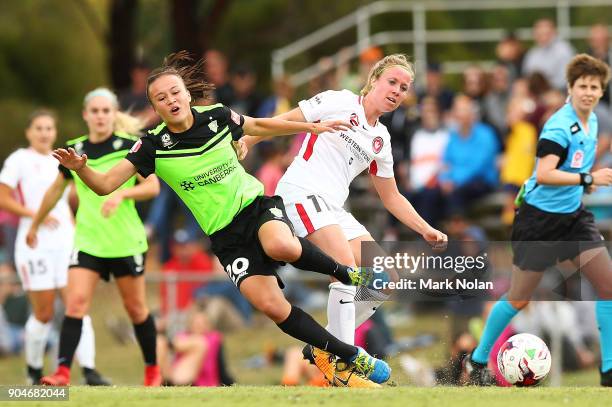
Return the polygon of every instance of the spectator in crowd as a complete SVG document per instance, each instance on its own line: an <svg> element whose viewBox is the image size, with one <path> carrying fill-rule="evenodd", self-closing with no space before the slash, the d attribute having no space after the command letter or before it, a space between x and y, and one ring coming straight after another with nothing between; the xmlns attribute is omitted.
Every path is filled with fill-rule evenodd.
<svg viewBox="0 0 612 407"><path fill-rule="evenodd" d="M24 343L25 323L28 317L29 313L27 301L25 294L20 288L15 272L12 267L5 263L0 258L0 356L12 354L17 354L22 350Z"/></svg>
<svg viewBox="0 0 612 407"><path fill-rule="evenodd" d="M260 143L257 147L258 152L263 161L263 164L256 173L256 177L261 181L264 187L264 195L273 196L277 185L284 173L287 167L287 161L284 153L280 147L277 140L270 140Z"/></svg>
<svg viewBox="0 0 612 407"><path fill-rule="evenodd" d="M512 82L522 76L522 65L524 57L524 51L523 46L515 34L511 32L505 35L497 45L495 51L498 63L503 65L507 68L509 76L509 81Z"/></svg>
<svg viewBox="0 0 612 407"><path fill-rule="evenodd" d="M230 81L234 94L232 102L229 107L237 113L251 116L255 116L258 110L262 100L256 89L257 78L254 70L249 65L242 63L244 64L237 64L232 71Z"/></svg>
<svg viewBox="0 0 612 407"><path fill-rule="evenodd" d="M526 75L536 72L540 72L545 76L552 86L563 91L566 87L565 74L565 69L575 52L570 43L558 37L555 24L552 19L544 18L536 21L533 27L533 34L535 42L534 46L528 50L523 63L523 74Z"/></svg>
<svg viewBox="0 0 612 407"><path fill-rule="evenodd" d="M206 80L215 86L214 95L216 101L225 105L231 105L234 99L234 91L230 82L228 71L228 62L226 56L221 51L214 49L209 49L204 53L205 67L204 65Z"/></svg>
<svg viewBox="0 0 612 407"><path fill-rule="evenodd" d="M489 124L495 129L500 141L504 144L508 128L506 124L506 115L507 107L511 92L510 83L510 79L508 69L505 65L498 64L491 70L490 85L490 89L484 99L483 107L484 109L482 113L483 117L483 121Z"/></svg>
<svg viewBox="0 0 612 407"><path fill-rule="evenodd" d="M290 82L289 78L283 77L274 81L274 93L262 102L256 114L256 117L273 117L289 111L292 105L292 100L294 93L294 89Z"/></svg>
<svg viewBox="0 0 612 407"><path fill-rule="evenodd" d="M212 387L217 386L228 386L234 384L234 379L228 372L224 354L223 337L221 333L212 329L207 317L203 310L193 309L189 316L187 326L184 332L180 332L171 339L162 334L158 334L157 341L157 349L159 361L162 371L162 375L168 385L186 385Z"/></svg>
<svg viewBox="0 0 612 407"><path fill-rule="evenodd" d="M159 118L150 105L146 95L146 79L151 70L147 63L141 61L134 65L130 71L131 87L119 93L118 97L121 109L129 112L133 115L141 119L144 127L149 127L159 122Z"/></svg>
<svg viewBox="0 0 612 407"><path fill-rule="evenodd" d="M195 290L202 284L202 281L195 279L191 281L186 273L200 276L210 275L213 271L213 259L203 250L201 241L198 237L191 234L186 229L179 229L174 232L174 235L170 259L163 264L162 271L166 277L174 276L177 280L173 289L169 287L165 281L161 283L160 288L161 308L162 314L166 315L169 310L183 311L189 307L192 303ZM175 301L171 305L169 301Z"/></svg>
<svg viewBox="0 0 612 407"><path fill-rule="evenodd" d="M451 109L454 96L454 92L444 84L444 79L440 64L436 62L430 62L427 67L426 76L426 83L425 88L420 90L418 94L419 105L420 105L425 97L430 96L435 98L441 111L445 113Z"/></svg>
<svg viewBox="0 0 612 407"><path fill-rule="evenodd" d="M596 24L591 27L588 40L589 46L587 53L605 62L609 65L612 65L612 48L610 45L610 37L607 25L603 24ZM600 101L600 105L605 102L606 108L610 108L610 94L612 91L612 87L609 85Z"/></svg>
<svg viewBox="0 0 612 407"><path fill-rule="evenodd" d="M504 206L501 217L502 221L505 225L511 225L514 218L514 198L516 194L525 181L529 178L533 169L537 138L537 130L532 124L526 121L526 108L528 105L525 99L516 97L510 100L507 111L507 123L509 132L506 138L506 146L503 157L501 168L500 178L506 197Z"/></svg>
<svg viewBox="0 0 612 407"><path fill-rule="evenodd" d="M497 172L495 164L496 156L499 148L497 139L491 127L477 120L475 102L469 97L465 95L460 95L455 98L453 106L452 115L455 122L455 128L451 129L449 141L444 156L444 168L439 176L441 190L446 202L445 215L463 214L469 203L491 191L497 182Z"/></svg>
<svg viewBox="0 0 612 407"><path fill-rule="evenodd" d="M463 72L463 94L471 98L476 103L477 109L477 116L480 121L484 110L484 98L487 93L487 75L483 68L476 65L472 65Z"/></svg>
<svg viewBox="0 0 612 407"><path fill-rule="evenodd" d="M442 215L440 190L438 186L438 176L443 164L442 160L449 138L449 131L442 125L441 114L436 98L429 96L424 98L421 107L421 124L412 137L410 151L409 180L407 197L421 216L430 224L436 225Z"/></svg>
<svg viewBox="0 0 612 407"><path fill-rule="evenodd" d="M0 209L0 238L2 241L2 253L4 256L4 262L12 267L15 267L14 253L15 243L19 221L19 217L7 211Z"/></svg>

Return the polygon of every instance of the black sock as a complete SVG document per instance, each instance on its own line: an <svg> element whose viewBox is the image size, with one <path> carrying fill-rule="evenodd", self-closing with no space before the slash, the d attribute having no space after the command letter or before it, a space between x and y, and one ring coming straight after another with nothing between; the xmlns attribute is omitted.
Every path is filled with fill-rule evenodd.
<svg viewBox="0 0 612 407"><path fill-rule="evenodd" d="M70 368L77 347L80 340L83 322L82 318L74 318L67 316L65 316L61 329L60 334L58 364Z"/></svg>
<svg viewBox="0 0 612 407"><path fill-rule="evenodd" d="M341 341L335 337L319 324L308 314L296 306L292 306L290 314L285 321L277 324L282 331L295 338L302 341L333 354L344 360L350 360L357 352L357 348Z"/></svg>
<svg viewBox="0 0 612 407"><path fill-rule="evenodd" d="M302 237L298 237L302 247L302 253L299 259L292 263L293 266L300 269L316 272L332 276L344 284L351 285L351 281L348 272L350 268L344 265L339 264L308 240Z"/></svg>
<svg viewBox="0 0 612 407"><path fill-rule="evenodd" d="M142 352L144 359L146 365L157 365L156 354L156 329L153 317L149 314L147 318L141 324L133 324L136 337Z"/></svg>

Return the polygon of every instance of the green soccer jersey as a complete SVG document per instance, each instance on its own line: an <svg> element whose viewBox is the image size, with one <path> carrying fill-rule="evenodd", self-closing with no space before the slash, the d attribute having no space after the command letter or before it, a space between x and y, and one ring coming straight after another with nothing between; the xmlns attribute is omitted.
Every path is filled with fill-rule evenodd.
<svg viewBox="0 0 612 407"><path fill-rule="evenodd" d="M145 177L152 173L156 174L172 188L191 211L206 234L210 235L228 225L239 212L255 200L257 196L263 195L263 185L255 178L247 173L239 162L231 142L242 137L244 118L221 104L216 104L211 106L193 107L194 123L190 129L181 133L172 133L163 123L143 137L135 144L126 158L134 164L140 174Z"/></svg>
<svg viewBox="0 0 612 407"><path fill-rule="evenodd" d="M108 258L126 257L144 253L147 249L147 242L144 227L135 207L134 199L123 200L114 213L108 218L102 216L101 209L108 196L99 196L93 191L73 172L60 165L59 169L65 178L74 180L79 201L79 205L76 217L76 224L74 249L97 257ZM67 147L72 147L79 154L88 154L88 166L101 172L106 172L125 157L128 153L130 148L138 138L122 133L116 133L101 143L92 143L87 135L67 142ZM136 177L132 177L119 188L123 189L135 186Z"/></svg>

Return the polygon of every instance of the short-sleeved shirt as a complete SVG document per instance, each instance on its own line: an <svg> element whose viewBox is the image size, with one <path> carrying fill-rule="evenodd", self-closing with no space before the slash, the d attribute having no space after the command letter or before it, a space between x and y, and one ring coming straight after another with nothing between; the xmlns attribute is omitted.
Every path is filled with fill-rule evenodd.
<svg viewBox="0 0 612 407"><path fill-rule="evenodd" d="M58 173L58 161L49 154L45 155L37 152L31 148L19 149L11 154L5 161L0 176L0 182L8 186L17 192L17 197L24 206L34 212L38 211L40 205L47 190L57 177ZM73 243L74 223L70 209L67 202L67 191L49 214L58 221L58 225L55 229L44 226L40 227L38 237L38 249L49 250L71 248ZM31 218L23 216L20 220L15 244L16 250L26 249L26 236L32 222Z"/></svg>
<svg viewBox="0 0 612 407"><path fill-rule="evenodd" d="M597 145L598 123L596 115L592 112L588 120L588 134L585 130L571 104L567 103L550 117L546 123L540 135L536 154L538 159L550 154L554 154L560 157L557 169L574 174L589 172L594 164ZM577 210L581 205L581 201L584 190L582 185L569 185L565 186L553 185L541 185L537 183L535 169L532 175L526 184L525 193L525 201L543 211L555 213L571 213Z"/></svg>
<svg viewBox="0 0 612 407"><path fill-rule="evenodd" d="M123 200L114 213L108 218L102 216L101 209L108 196L99 196L93 191L72 171L60 165L59 169L66 179L74 179L79 200L79 205L76 217L75 250L83 252L93 256L104 258L115 258L132 256L144 253L148 248L144 227L136 209L134 200L130 199ZM72 147L79 155L87 153L89 166L97 171L106 172L124 159L137 138L123 133L116 132L100 143L92 143L87 135L68 141L66 147ZM122 189L133 187L137 181L134 175L119 188Z"/></svg>
<svg viewBox="0 0 612 407"><path fill-rule="evenodd" d="M393 178L393 160L389 133L386 127L378 121L372 127L368 124L362 103L362 98L348 90L340 91L325 91L309 99L299 102L299 106L307 122L331 120L342 120L353 124L352 130L337 132L326 132L319 134L308 134L304 140L300 150L280 182L297 185L305 190L315 192L330 203L342 208L349 193L349 186L355 177L367 169L373 175L386 178Z"/></svg>
<svg viewBox="0 0 612 407"><path fill-rule="evenodd" d="M126 158L134 165L143 177L155 173L171 187L191 211L205 233L209 235L228 225L234 217L263 193L263 185L255 178L247 173L239 162L231 142L242 137L244 118L221 104L217 104L210 106L197 106L192 108L194 122L191 128L181 133L173 133L163 123L136 142Z"/></svg>

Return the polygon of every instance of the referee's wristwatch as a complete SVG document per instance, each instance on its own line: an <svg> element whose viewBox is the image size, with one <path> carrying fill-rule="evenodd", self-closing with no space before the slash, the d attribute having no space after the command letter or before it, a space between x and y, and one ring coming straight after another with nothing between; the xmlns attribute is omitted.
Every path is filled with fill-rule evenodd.
<svg viewBox="0 0 612 407"><path fill-rule="evenodd" d="M589 173L580 173L580 185L584 186L585 187L590 187L593 183L593 176Z"/></svg>

